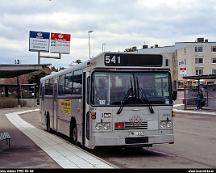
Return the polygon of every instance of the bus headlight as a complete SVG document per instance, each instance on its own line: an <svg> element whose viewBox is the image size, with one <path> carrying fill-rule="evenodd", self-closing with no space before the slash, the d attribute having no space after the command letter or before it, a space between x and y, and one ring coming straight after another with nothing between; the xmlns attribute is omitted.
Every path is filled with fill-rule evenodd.
<svg viewBox="0 0 216 173"><path fill-rule="evenodd" d="M161 120L160 123L160 128L163 129L167 129L168 127L168 129L172 128L173 124L172 126L172 121L168 120Z"/></svg>
<svg viewBox="0 0 216 173"><path fill-rule="evenodd" d="M167 128L172 128L173 126L172 121L168 121L167 124Z"/></svg>
<svg viewBox="0 0 216 173"><path fill-rule="evenodd" d="M103 114L104 118L110 118L111 117L111 113L105 113Z"/></svg>
<svg viewBox="0 0 216 173"><path fill-rule="evenodd" d="M111 123L109 122L100 122L95 124L97 125L95 126L96 130L110 130L111 128Z"/></svg>

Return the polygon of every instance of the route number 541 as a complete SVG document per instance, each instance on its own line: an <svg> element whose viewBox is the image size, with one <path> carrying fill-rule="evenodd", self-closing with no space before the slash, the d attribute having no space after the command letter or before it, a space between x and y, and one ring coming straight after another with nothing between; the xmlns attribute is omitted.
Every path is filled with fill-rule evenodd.
<svg viewBox="0 0 216 173"><path fill-rule="evenodd" d="M121 63L120 58L120 56L116 56L114 55L112 56L109 55L105 56L105 64L110 65L116 64L120 64Z"/></svg>

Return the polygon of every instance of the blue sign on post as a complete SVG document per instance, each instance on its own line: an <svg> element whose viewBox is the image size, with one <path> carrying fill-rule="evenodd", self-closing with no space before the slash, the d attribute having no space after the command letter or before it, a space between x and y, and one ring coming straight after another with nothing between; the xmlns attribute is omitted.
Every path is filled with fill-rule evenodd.
<svg viewBox="0 0 216 173"><path fill-rule="evenodd" d="M48 32L32 31L30 31L29 40L29 51L42 51L49 52L50 37L50 33Z"/></svg>

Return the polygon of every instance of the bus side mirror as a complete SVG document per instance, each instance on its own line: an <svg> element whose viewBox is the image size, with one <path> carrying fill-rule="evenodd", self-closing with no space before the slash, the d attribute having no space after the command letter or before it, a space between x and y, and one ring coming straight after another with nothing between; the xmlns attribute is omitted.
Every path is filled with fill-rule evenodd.
<svg viewBox="0 0 216 173"><path fill-rule="evenodd" d="M174 102L177 98L177 91L173 91L172 96L172 100L174 100Z"/></svg>

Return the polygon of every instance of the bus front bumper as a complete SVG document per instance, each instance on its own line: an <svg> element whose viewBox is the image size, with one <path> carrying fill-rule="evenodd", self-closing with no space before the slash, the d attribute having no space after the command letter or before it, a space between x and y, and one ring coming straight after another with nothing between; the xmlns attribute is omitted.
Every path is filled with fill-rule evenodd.
<svg viewBox="0 0 216 173"><path fill-rule="evenodd" d="M98 134L93 137L94 139L94 144L93 144L95 147L100 146L137 146L135 145L144 146L148 146L154 144L159 144L168 143L173 144L174 142L174 135L172 134L161 135L157 135L134 137L116 136L107 135L103 134Z"/></svg>

